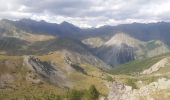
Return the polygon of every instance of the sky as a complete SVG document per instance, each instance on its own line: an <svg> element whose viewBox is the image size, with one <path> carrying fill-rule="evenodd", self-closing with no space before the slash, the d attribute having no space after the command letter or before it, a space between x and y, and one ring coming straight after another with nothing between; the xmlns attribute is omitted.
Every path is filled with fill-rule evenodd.
<svg viewBox="0 0 170 100"><path fill-rule="evenodd" d="M80 27L97 27L105 25L114 25L130 23L136 22L143 23L147 23L165 21L170 21L170 0L0 0L0 19L4 19L17 20L24 18L28 18L36 20L44 20L48 22L55 23L60 23L64 21L70 22L71 23Z"/></svg>

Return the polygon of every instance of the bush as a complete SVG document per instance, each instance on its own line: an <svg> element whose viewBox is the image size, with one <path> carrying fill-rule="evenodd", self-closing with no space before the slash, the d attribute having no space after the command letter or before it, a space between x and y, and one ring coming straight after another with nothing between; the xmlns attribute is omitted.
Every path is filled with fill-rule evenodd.
<svg viewBox="0 0 170 100"><path fill-rule="evenodd" d="M70 90L72 91L69 91L67 96L68 100L81 100L82 94L82 92L80 91L74 90Z"/></svg>
<svg viewBox="0 0 170 100"><path fill-rule="evenodd" d="M88 100L97 100L99 96L99 92L97 90L94 85L91 85L88 91L87 92L87 96Z"/></svg>
<svg viewBox="0 0 170 100"><path fill-rule="evenodd" d="M126 83L127 85L132 86L132 89L137 89L138 88L135 82L138 80L134 79L128 79Z"/></svg>
<svg viewBox="0 0 170 100"><path fill-rule="evenodd" d="M114 81L112 77L108 75L106 77L107 82L108 81L113 82Z"/></svg>

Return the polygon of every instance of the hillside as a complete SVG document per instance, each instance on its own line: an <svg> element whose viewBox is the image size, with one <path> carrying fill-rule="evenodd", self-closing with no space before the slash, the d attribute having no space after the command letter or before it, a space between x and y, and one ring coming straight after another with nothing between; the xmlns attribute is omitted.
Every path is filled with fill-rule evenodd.
<svg viewBox="0 0 170 100"><path fill-rule="evenodd" d="M106 41L103 45L102 44L99 48L95 49L97 51L96 55L104 61L109 64L113 66L120 64L121 64L137 59L142 59L150 57L152 57L169 52L169 50L168 46L164 43L160 41L156 40L150 41L147 42L138 40L129 35L125 33L117 33L117 34L113 36L110 40Z"/></svg>
<svg viewBox="0 0 170 100"><path fill-rule="evenodd" d="M155 57L143 59L144 60L137 60L124 64L117 66L113 69L113 73L116 74L133 74L131 75L138 73L139 73L150 67L159 61L165 58L170 56L170 53L165 53L167 54L160 55Z"/></svg>
<svg viewBox="0 0 170 100"><path fill-rule="evenodd" d="M4 56L0 55L0 99L41 99L43 100L49 98L56 98L60 97L65 98L65 97L69 89L70 91L73 89L82 91L88 89L91 85L95 85L98 91L99 89L101 95L106 96L108 92L108 90L106 86L105 87L105 82L107 82L107 77L109 74L91 65L84 63L78 64L73 62L63 53L59 52L55 52L47 55L37 56Z"/></svg>
<svg viewBox="0 0 170 100"><path fill-rule="evenodd" d="M118 98L121 98L121 100L125 100L125 99L128 95L128 100L138 99L136 100L144 99L149 100L147 99L159 100L161 99L168 100L169 96L168 94L170 89L170 76L169 78L170 72L169 74L170 68L169 69L170 63L170 59L169 61L170 54L168 53L160 56L158 56L142 60L138 60L125 64L115 67L110 73L114 74L114 79L115 77L116 82L110 83L109 86L110 87L109 90L110 90L108 98L110 100Z"/></svg>

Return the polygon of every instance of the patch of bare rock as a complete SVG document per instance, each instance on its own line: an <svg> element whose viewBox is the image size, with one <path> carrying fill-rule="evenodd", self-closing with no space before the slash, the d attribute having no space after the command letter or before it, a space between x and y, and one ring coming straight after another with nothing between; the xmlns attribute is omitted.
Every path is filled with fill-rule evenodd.
<svg viewBox="0 0 170 100"><path fill-rule="evenodd" d="M154 99L151 95L151 93L153 93L160 90L170 88L170 80L169 80L165 78L161 78L159 79L155 82L153 82L147 85L143 86L138 89L132 89L132 87L130 86L124 85L126 84L116 82L110 83L107 85L110 90L109 94L108 95L108 100L140 100L140 99L145 97L145 99L150 100L154 100Z"/></svg>

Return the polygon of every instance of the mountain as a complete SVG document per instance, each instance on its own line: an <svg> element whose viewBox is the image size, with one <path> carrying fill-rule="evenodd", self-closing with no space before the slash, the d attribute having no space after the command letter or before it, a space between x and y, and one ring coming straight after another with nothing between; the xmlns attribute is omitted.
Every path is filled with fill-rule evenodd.
<svg viewBox="0 0 170 100"><path fill-rule="evenodd" d="M170 30L169 31L170 23L168 22L149 23L147 24L137 23L127 24L123 24L115 26L104 26L97 28L92 28L82 29L70 23L66 22L64 22L60 24L53 23L49 23L44 21L37 21L29 19L22 19L17 21L13 21L4 19L0 21L5 21L13 25L19 29L21 29L29 33L44 34L60 35L63 36L70 37L74 38L75 35L79 36L81 36L76 38L82 39L90 37L95 37L97 36L103 38L108 38L111 36L112 36L118 32L123 32L128 34L138 39L144 41L155 40L160 40L168 44L169 46L169 42L168 38ZM74 36L71 36L72 35Z"/></svg>
<svg viewBox="0 0 170 100"><path fill-rule="evenodd" d="M36 34L43 34L50 35L59 36L63 36L72 37L81 32L81 29L75 26L74 25L67 22L63 22L59 24L54 23L50 23L43 21L37 21L29 19L21 19L23 20L15 21L13 22L15 26L27 32L33 33Z"/></svg>
<svg viewBox="0 0 170 100"><path fill-rule="evenodd" d="M64 22L59 24L42 21L37 21L29 19L25 19L14 21L4 19L0 21L0 99L11 100L15 99L18 100L36 99L41 100L68 100L78 98L78 100L87 100L94 92L99 95L95 98L102 99L115 100L119 99L124 100L135 100L156 99L161 100L159 99L169 100L170 85L169 68L170 63L169 44L169 29L170 23L166 22L143 24L137 23L114 26L105 26L97 28L92 28L82 29L68 22Z"/></svg>
<svg viewBox="0 0 170 100"><path fill-rule="evenodd" d="M95 54L100 58L107 63L113 65L113 66L118 64L122 64L136 59L141 59L149 57L151 57L162 54L169 52L169 49L167 45L160 41L149 41L147 42L138 40L125 33L117 33L109 40L104 43L101 47L97 48L98 52Z"/></svg>
<svg viewBox="0 0 170 100"><path fill-rule="evenodd" d="M65 22L58 24L54 23L50 23L43 21L37 21L29 19L22 19L17 21L13 21L4 19L1 21L5 21L11 25L12 25L23 31L28 32L26 33L43 34L52 35L56 36L69 37L76 39L80 39L81 40L94 37L93 38L97 37L101 38L105 40L109 40L111 36L115 35L116 33L121 32L126 33L135 38L142 41L156 40L160 40L167 44L169 47L170 43L170 42L168 38L169 37L170 27L170 23L168 22L163 22L143 24L141 23L123 24L115 26L110 26L106 25L98 28L90 28L82 29L70 23L66 22Z"/></svg>
<svg viewBox="0 0 170 100"><path fill-rule="evenodd" d="M87 38L85 39L93 37L96 38L94 37L99 37L105 40L109 40L112 36L119 32L121 32L129 34L131 36L132 36L137 39L143 41L156 40L160 40L162 41L169 46L170 46L170 42L168 38L169 37L170 29L170 23L168 22L159 22L157 23L147 23L149 24L141 23L124 24L123 24L115 26L104 26L97 28L86 29L85 33L87 33L90 35L85 37Z"/></svg>
<svg viewBox="0 0 170 100"><path fill-rule="evenodd" d="M80 42L80 41L86 45L86 48L88 52L94 51L90 54L95 55L96 55L97 59L98 57L108 64L115 65L125 63L135 59L140 59L157 55L168 52L169 51L168 44L169 39L165 39L168 37L166 33L161 34L162 30L160 27L168 27L169 25L170 24L164 22L147 24L139 24L137 23L120 25L116 26L105 26L98 28L81 29L81 28L74 26L74 25L67 22L64 22L60 24L50 23L48 23L44 21L36 21L29 19L24 19L17 21L12 21L3 19L0 23L0 27L1 35L2 39L0 40L3 41L0 46L4 46L5 43L9 44L10 42L11 44L11 39L8 40L8 38L12 38L13 40L18 41L17 44L20 44L20 47L16 47L15 45L11 46L14 48L17 48L19 53L31 54L28 52L34 53L39 50L39 55L42 52L46 51L50 52L51 48L55 48L54 50L56 50L55 46L53 47L52 46L48 48L50 50L40 49L41 48L43 48L38 45L47 44L47 48L50 44L56 37L69 39L75 40L77 40L73 43ZM122 31L122 33L126 33L126 35L124 34L118 34L117 36L117 31ZM147 27L151 27L155 32L153 32ZM17 53L17 49L14 49L13 52ZM10 47L9 47L6 44L6 48L12 48ZM33 50L35 49L31 47L36 47L35 50ZM155 28L160 31L155 31L156 29ZM145 33L139 33L141 32L147 32ZM5 51L1 51L2 54ZM10 51L11 49L7 50ZM77 45L76 43L75 46ZM105 53L102 52L107 52Z"/></svg>
<svg viewBox="0 0 170 100"><path fill-rule="evenodd" d="M33 34L21 29L21 28L16 26L13 21L3 19L3 20L0 21L0 27L1 35L0 33L1 38L16 38L22 40L24 40L28 42L41 41L50 39L55 38L51 35L35 34ZM35 38L36 36L36 40Z"/></svg>
<svg viewBox="0 0 170 100"><path fill-rule="evenodd" d="M32 53L43 55L41 54L47 54L51 52L56 52L54 51L62 52L62 51L66 52L66 54L70 55L70 57L74 62L79 63L87 63L95 66L101 68L110 68L110 67L97 57L92 54L89 50L88 47L79 41L77 40L66 38L57 38L59 39L55 39L47 41L42 42L38 42L28 47L28 51L29 49L32 55ZM31 51L32 50L34 51Z"/></svg>

